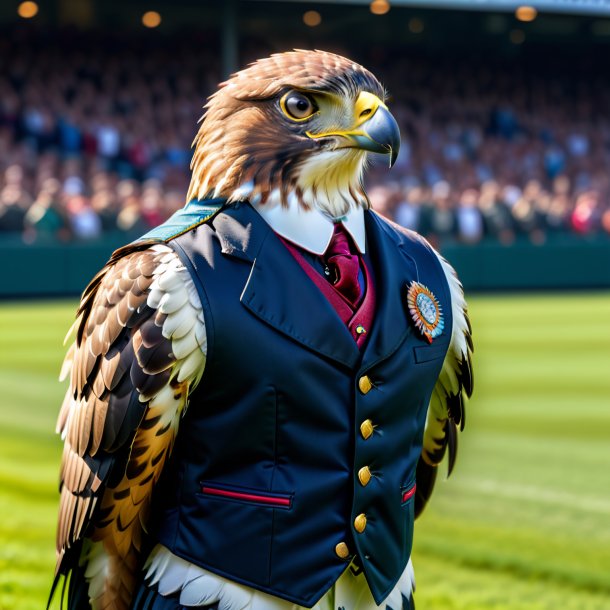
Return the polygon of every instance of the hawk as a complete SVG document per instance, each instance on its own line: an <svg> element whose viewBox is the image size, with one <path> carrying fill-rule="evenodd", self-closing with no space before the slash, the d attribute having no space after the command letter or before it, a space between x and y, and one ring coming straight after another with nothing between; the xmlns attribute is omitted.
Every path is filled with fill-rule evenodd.
<svg viewBox="0 0 610 610"><path fill-rule="evenodd" d="M472 394L471 331L461 285L450 265L419 236L395 225L371 211L361 180L369 153L386 154L393 165L401 142L398 127L387 106L383 88L372 73L348 59L328 52L295 50L261 59L231 77L209 98L195 142L187 206L143 238L116 251L83 293L61 375L70 381L56 427L63 440L55 590L64 576L62 602L70 609L102 610L204 608L219 610L290 610L301 608L359 610L412 608L414 581L410 556L414 521L431 495L438 466L448 449L450 472L456 456L457 430L464 425L464 397Z"/></svg>

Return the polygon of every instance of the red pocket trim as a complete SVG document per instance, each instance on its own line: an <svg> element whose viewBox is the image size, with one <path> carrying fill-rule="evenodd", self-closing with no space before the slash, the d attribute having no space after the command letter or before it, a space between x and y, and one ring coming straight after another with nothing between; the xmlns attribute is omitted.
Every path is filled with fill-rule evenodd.
<svg viewBox="0 0 610 610"><path fill-rule="evenodd" d="M413 487L403 493L402 500L403 503L410 499L415 494L416 490L416 485L413 486Z"/></svg>
<svg viewBox="0 0 610 610"><path fill-rule="evenodd" d="M254 502L275 506L290 508L291 504L291 498L276 496L267 496L250 493L246 493L211 487L203 486L202 491L204 494L230 498L238 500Z"/></svg>

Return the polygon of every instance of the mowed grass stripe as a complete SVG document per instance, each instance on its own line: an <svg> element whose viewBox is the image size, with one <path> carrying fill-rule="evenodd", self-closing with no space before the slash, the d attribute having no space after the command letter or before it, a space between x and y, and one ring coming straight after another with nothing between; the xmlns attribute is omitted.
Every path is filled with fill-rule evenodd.
<svg viewBox="0 0 610 610"><path fill-rule="evenodd" d="M74 317L76 303L71 302L13 303L0 305L0 610L39 610L45 607L54 568L54 545L56 516L58 501L57 487L61 445L54 432L56 417L66 388L57 381L64 352L63 339Z"/></svg>
<svg viewBox="0 0 610 610"><path fill-rule="evenodd" d="M414 560L418 585L417 610L610 610L610 476L610 412L609 408L610 294L565 295L470 298L470 306L476 341L475 396L468 406L466 433L461 436L457 470L447 483L440 477L432 501L416 525ZM53 571L57 492L57 472L62 446L52 430L66 387L56 382L64 352L62 340L74 317L74 302L4 304L0 309L0 610L37 610L44 607Z"/></svg>
<svg viewBox="0 0 610 610"><path fill-rule="evenodd" d="M439 484L430 506L416 526L414 561L419 584L418 603L423 609L482 608L540 609L563 608L585 609L610 608L610 550L608 528L610 452L610 414L607 407L610 388L608 370L610 347L610 298L608 294L587 295L491 298L470 300L476 347L475 396L468 408L466 433L462 436L457 468L452 480ZM439 584L429 577L437 569L431 566L446 564L445 586L455 594L451 601L438 597ZM462 572L470 577L456 590L453 574Z"/></svg>

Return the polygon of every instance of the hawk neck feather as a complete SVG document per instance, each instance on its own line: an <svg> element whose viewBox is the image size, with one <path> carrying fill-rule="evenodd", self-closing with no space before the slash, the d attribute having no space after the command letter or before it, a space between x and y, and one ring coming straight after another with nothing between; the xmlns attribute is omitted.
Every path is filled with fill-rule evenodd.
<svg viewBox="0 0 610 610"><path fill-rule="evenodd" d="M353 207L368 207L369 203L361 182L367 156L364 151L353 149L333 149L329 138L314 139L307 136L305 127L300 122L290 122L280 115L278 99L285 92L291 89L307 92L330 94L343 99L355 100L360 92L367 91L383 99L384 89L372 73L351 60L328 52L296 50L288 53L276 54L253 63L243 70L232 75L208 100L198 133L193 143L195 149L191 165L192 177L187 200L223 197L231 201L247 198L263 205L267 200L279 198L282 205L287 205L288 197L295 197L305 209L317 207L332 217L340 217Z"/></svg>

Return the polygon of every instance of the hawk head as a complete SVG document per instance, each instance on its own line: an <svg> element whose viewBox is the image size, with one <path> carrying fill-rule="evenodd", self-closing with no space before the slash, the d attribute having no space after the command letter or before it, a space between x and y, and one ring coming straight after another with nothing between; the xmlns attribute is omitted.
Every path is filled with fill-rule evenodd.
<svg viewBox="0 0 610 610"><path fill-rule="evenodd" d="M334 217L341 217L352 206L369 206L362 184L362 175L368 151L390 155L390 166L396 159L400 143L399 127L384 103L384 90L372 73L348 59L328 52L295 50L259 60L231 77L209 98L199 131L194 141L195 150L191 166L192 178L187 198L225 197L231 200L247 199L261 203L276 201L286 206L292 196L305 208L317 207Z"/></svg>

